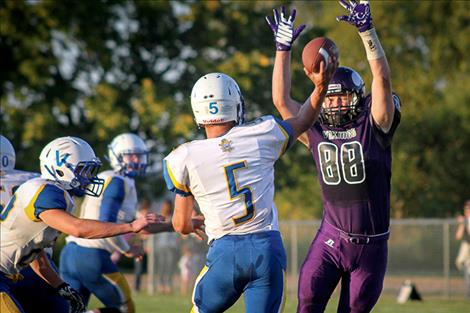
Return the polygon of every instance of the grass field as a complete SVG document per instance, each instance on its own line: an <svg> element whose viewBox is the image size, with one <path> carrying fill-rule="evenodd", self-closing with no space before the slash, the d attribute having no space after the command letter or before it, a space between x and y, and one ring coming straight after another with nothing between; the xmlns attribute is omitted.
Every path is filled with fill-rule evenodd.
<svg viewBox="0 0 470 313"><path fill-rule="evenodd" d="M444 300L440 298L429 298L419 302L410 302L403 304L397 304L394 298L387 296L383 296L376 305L373 311L375 313L463 313L470 312L470 300L463 298L448 300ZM190 296L172 295L158 295L152 296L142 293L134 294L134 299L136 303L136 313L172 313L189 312L191 305ZM296 309L296 300L295 295L289 295L287 301L285 308L284 313L293 313ZM244 307L243 300L240 299L232 308L226 311L230 313L240 313L245 312ZM336 312L337 298L333 298L328 305L326 312L331 313ZM95 298L91 303L90 308L96 307L98 305Z"/></svg>

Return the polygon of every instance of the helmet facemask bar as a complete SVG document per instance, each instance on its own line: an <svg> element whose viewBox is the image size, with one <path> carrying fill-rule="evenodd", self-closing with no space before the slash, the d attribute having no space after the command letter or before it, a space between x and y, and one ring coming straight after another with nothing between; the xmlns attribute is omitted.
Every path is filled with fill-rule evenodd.
<svg viewBox="0 0 470 313"><path fill-rule="evenodd" d="M103 190L104 184L104 179L98 178L97 175L101 166L101 162L97 159L93 161L89 161L79 162L74 168L69 162L65 165L74 173L74 177L70 183L70 185L74 191L78 196L83 194L96 197L100 196Z"/></svg>
<svg viewBox="0 0 470 313"><path fill-rule="evenodd" d="M355 92L348 91L338 94L331 94L327 95L323 104L321 110L320 115L320 119L321 123L327 124L333 127L339 127L344 125L354 120L359 114L362 110L361 99ZM339 106L327 107L324 103L328 101L328 97L333 96L344 96L345 94L349 98L351 95L351 99L348 104L344 105L340 104Z"/></svg>
<svg viewBox="0 0 470 313"><path fill-rule="evenodd" d="M113 148L109 147L110 150L119 163L120 168L119 171L122 175L132 177L140 176L144 176L149 162L149 151L126 150L119 153L116 153ZM135 155L139 162L126 161L126 156L128 156L127 159L132 159Z"/></svg>

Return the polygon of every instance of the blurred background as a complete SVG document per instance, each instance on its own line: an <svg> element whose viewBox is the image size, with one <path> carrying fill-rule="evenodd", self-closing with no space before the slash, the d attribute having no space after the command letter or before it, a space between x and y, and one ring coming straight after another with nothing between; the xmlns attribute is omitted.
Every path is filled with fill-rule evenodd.
<svg viewBox="0 0 470 313"><path fill-rule="evenodd" d="M227 73L237 81L245 98L249 119L264 114L277 114L271 100L271 77L275 50L272 33L263 18L282 4L298 10L296 23L308 25L293 49L292 90L295 99L304 100L313 87L302 71L301 56L303 45L316 36L326 36L335 41L340 51L340 64L357 69L370 87L371 77L363 46L354 27L336 22L335 17L345 11L334 1L6 1L0 1L0 69L1 133L11 140L17 151L17 169L39 171L39 154L44 145L56 137L70 135L82 137L90 143L102 160L113 137L120 133L130 131L140 134L152 149L152 164L149 175L138 183L140 196L160 202L166 195L161 172L161 159L181 143L204 136L193 121L189 97L192 86L202 74L218 71ZM455 216L462 213L463 202L470 197L470 1L371 1L374 23L391 66L393 87L402 100L402 121L394 139L391 214L394 219L389 273L414 273L418 269L439 277L439 292L445 292L455 268L453 262L457 247L454 238ZM316 229L314 220L319 219L322 211L320 190L310 152L298 143L276 165L276 200L290 257L291 273L294 278ZM296 221L312 220L311 225Z"/></svg>

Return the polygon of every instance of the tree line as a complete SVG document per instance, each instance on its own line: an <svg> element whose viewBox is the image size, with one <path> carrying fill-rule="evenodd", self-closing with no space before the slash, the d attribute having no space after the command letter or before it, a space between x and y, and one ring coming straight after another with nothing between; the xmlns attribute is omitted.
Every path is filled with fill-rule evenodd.
<svg viewBox="0 0 470 313"><path fill-rule="evenodd" d="M203 74L216 71L224 72L237 79L245 99L249 118L263 114L277 114L271 101L271 76L275 50L271 32L263 18L282 3L277 1L189 1L2 1L0 5L0 90L2 134L11 139L17 151L17 168L38 171L38 156L43 146L55 137L67 135L79 136L88 141L102 159L109 143L116 134L128 131L140 134L151 145L153 162L150 175L138 186L145 195L159 196L164 190L161 171L161 158L182 142L204 136L194 123L190 108L189 96L193 83ZM465 1L373 1L371 5L375 25L392 69L393 88L402 98L402 122L394 139L392 187L392 217L442 217L455 215L469 195L470 171L470 60L468 53L470 49L470 3ZM335 17L343 13L342 8L334 1L282 1L286 6L298 9L297 23L308 24L293 50L292 91L295 98L302 101L313 88L302 71L301 48L313 37L326 36L335 41L340 51L340 64L358 69L369 87L371 78L362 44L354 29L336 22ZM310 152L299 143L276 165L277 204L282 219L318 218L321 214L321 194Z"/></svg>

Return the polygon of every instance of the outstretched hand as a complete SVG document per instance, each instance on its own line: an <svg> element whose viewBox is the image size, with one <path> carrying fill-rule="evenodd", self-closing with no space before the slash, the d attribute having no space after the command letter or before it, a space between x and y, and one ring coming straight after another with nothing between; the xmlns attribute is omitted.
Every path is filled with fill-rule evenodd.
<svg viewBox="0 0 470 313"><path fill-rule="evenodd" d="M155 224L160 224L165 222L165 218L163 216L153 213L149 213L145 215L138 218L131 223L132 230L135 234L136 233L140 232L146 228Z"/></svg>
<svg viewBox="0 0 470 313"><path fill-rule="evenodd" d="M294 29L294 22L297 10L293 9L291 15L286 19L286 10L283 5L281 8L281 13L280 17L277 10L273 8L274 19L268 16L264 17L273 32L275 38L276 46L277 51L289 51L291 48L293 43L304 29L306 25L301 25Z"/></svg>
<svg viewBox="0 0 470 313"><path fill-rule="evenodd" d="M339 0L339 2L345 9L349 11L349 15L345 15L336 17L337 21L344 21L349 23L357 28L359 32L363 32L373 28L372 19L369 2L368 0L362 0L358 3L357 1L353 0L349 0L349 3L344 0Z"/></svg>

